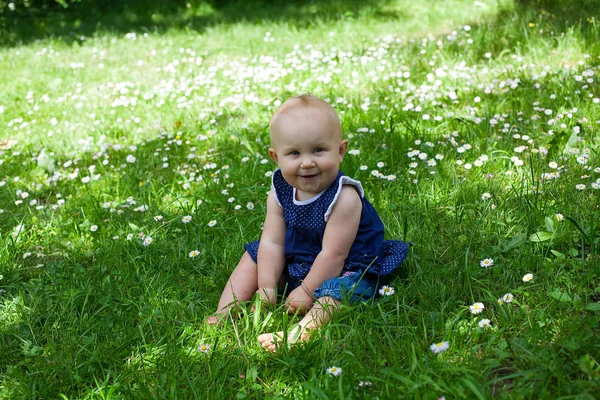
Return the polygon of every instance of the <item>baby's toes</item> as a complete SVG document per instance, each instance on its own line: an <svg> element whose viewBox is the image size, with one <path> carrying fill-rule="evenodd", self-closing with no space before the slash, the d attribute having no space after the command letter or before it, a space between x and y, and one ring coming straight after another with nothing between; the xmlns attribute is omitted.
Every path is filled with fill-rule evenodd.
<svg viewBox="0 0 600 400"><path fill-rule="evenodd" d="M258 339L261 345L265 350L273 352L277 350L277 343L273 333L265 333L267 334L262 334L258 336Z"/></svg>
<svg viewBox="0 0 600 400"><path fill-rule="evenodd" d="M219 325L223 319L225 317L222 315L211 315L207 317L206 317L205 321L207 325L213 325L211 326Z"/></svg>
<svg viewBox="0 0 600 400"><path fill-rule="evenodd" d="M271 343L272 341L272 334L270 333L266 333L258 336L258 340L263 347L264 347Z"/></svg>

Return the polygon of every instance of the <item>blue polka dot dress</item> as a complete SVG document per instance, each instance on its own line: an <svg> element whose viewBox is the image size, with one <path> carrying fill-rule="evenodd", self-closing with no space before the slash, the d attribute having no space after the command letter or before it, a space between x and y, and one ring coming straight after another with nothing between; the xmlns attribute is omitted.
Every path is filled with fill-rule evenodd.
<svg viewBox="0 0 600 400"><path fill-rule="evenodd" d="M384 226L373 206L365 197L361 183L346 176L340 171L332 184L317 196L305 201L295 200L295 189L284 180L280 170L276 170L273 175L272 186L275 191L277 203L282 207L286 225L285 250L286 270L289 276L296 279L305 279L315 259L321 250L326 225L334 205L340 194L343 185L353 185L362 199L362 210L357 235L345 263L342 273L364 271L368 274L383 276L390 274L399 266L406 257L411 244L395 240L384 240ZM256 263L259 241L245 244L245 248Z"/></svg>

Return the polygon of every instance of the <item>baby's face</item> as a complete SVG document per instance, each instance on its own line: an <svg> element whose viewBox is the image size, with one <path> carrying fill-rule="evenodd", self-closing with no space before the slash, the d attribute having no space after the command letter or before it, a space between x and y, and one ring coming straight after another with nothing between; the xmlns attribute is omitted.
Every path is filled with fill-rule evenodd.
<svg viewBox="0 0 600 400"><path fill-rule="evenodd" d="M341 129L336 115L322 107L296 107L286 110L278 115L273 121L271 125L272 148L269 149L269 154L278 165L285 180L296 189L296 200L306 200L315 196L332 184L338 174L339 168L347 149L347 140L341 140Z"/></svg>

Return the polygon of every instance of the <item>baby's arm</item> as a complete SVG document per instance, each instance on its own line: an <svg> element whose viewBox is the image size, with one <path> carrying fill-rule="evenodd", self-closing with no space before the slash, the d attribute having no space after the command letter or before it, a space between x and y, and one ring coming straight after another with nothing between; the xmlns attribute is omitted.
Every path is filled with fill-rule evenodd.
<svg viewBox="0 0 600 400"><path fill-rule="evenodd" d="M339 197L330 215L325 229L321 252L317 256L310 271L299 288L295 289L289 296L287 302L289 309L293 312L300 308L310 308L313 302L313 294L316 288L322 285L326 280L340 276L341 272L357 233L361 217L362 205L359 195L354 187L345 184L342 189Z"/></svg>
<svg viewBox="0 0 600 400"><path fill-rule="evenodd" d="M257 262L258 274L258 292L260 297L272 303L276 303L276 290L278 282L282 274L285 262L284 253L284 248L286 229L282 208L276 203L274 191L272 189L268 196L267 203L267 212L258 250L258 258Z"/></svg>

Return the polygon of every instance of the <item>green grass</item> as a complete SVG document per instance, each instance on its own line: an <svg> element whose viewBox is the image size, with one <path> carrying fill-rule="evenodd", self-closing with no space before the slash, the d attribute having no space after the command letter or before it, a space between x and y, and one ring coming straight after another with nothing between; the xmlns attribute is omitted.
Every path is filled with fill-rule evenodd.
<svg viewBox="0 0 600 400"><path fill-rule="evenodd" d="M0 0L0 312L0 398L440 398L595 398L600 381L600 238L600 133L598 1L383 1L265 2L123 2L103 11L78 2L67 8L10 9ZM285 329L295 321L280 308L252 313L243 309L240 320L217 329L201 323L215 308L223 286L242 253L244 243L259 238L273 163L267 160L268 120L282 100L305 91L329 100L339 111L351 151L341 168L362 183L386 226L386 236L414 243L401 272L390 281L396 293L355 307L347 303L328 327L308 343L267 355L255 339L260 332ZM429 346L446 340L449 350L435 355ZM468 307L477 301L485 304L483 313L474 316ZM325 373L334 364L344 371L336 378ZM509 292L515 297L509 304L496 301ZM495 265L482 269L480 260L492 258ZM490 328L478 327L482 317L490 320ZM200 344L211 345L207 353L197 351Z"/></svg>

